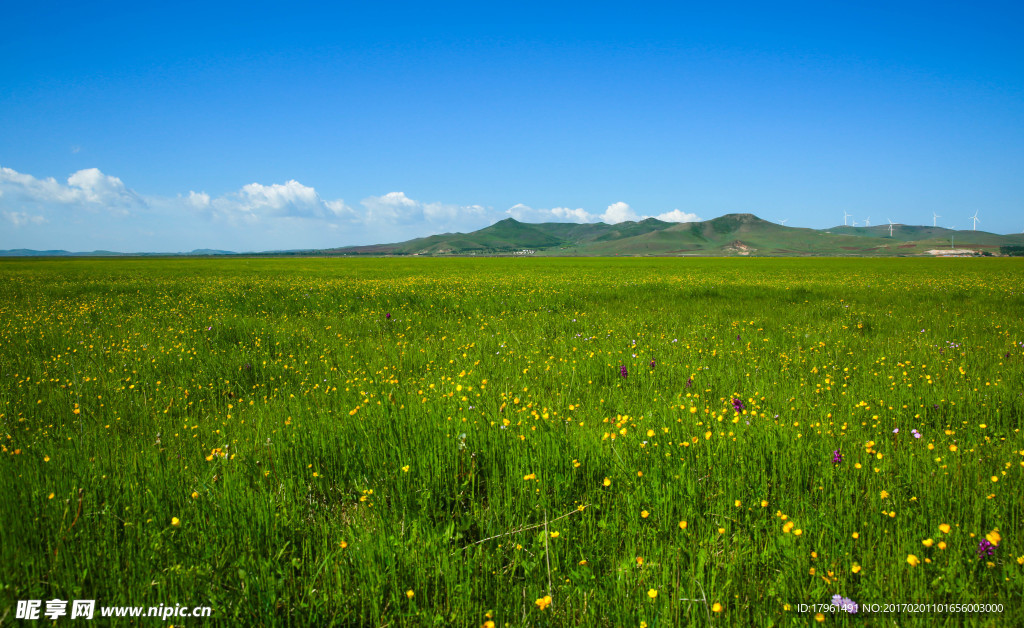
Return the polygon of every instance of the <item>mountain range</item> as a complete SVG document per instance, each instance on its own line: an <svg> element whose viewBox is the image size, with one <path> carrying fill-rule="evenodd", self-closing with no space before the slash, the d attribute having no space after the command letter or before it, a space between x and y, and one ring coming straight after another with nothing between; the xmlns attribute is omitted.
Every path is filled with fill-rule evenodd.
<svg viewBox="0 0 1024 628"><path fill-rule="evenodd" d="M637 255L692 256L881 256L928 255L931 250L947 253L952 249L968 254L1021 254L1024 250L1024 234L1001 235L980 231L958 231L939 227L913 226L900 224L864 227L839 226L825 230L790 227L767 221L750 214L729 214L712 220L683 223L666 222L651 218L636 222L606 223L524 223L508 218L472 233L448 233L391 244L346 247L321 251L329 255L492 255L515 254L559 256L633 256Z"/></svg>
<svg viewBox="0 0 1024 628"><path fill-rule="evenodd" d="M651 218L636 222L604 223L522 223L510 217L471 233L444 233L397 243L310 250L271 251L241 255L280 256L466 256L481 255L594 256L898 256L960 253L966 255L1024 255L1024 234L1002 235L981 231L898 224L866 227L839 226L824 230L790 227L764 220L752 214L729 214L712 220L683 223L666 222ZM230 251L202 249L184 253L118 253L107 251L80 253L19 249L0 251L0 256L13 257L36 256L124 256L183 255L192 256L235 255Z"/></svg>

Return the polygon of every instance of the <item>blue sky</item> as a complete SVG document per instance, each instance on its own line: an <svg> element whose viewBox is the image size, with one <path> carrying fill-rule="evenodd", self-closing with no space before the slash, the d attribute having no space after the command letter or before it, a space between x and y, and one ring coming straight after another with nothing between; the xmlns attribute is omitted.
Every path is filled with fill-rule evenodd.
<svg viewBox="0 0 1024 628"><path fill-rule="evenodd" d="M142 251L312 248L402 240L438 232L474 230L511 215L526 221L615 221L651 216L672 220L707 219L733 212L749 212L793 226L824 228L842 224L844 210L859 222L929 224L968 229L977 210L981 229L1002 233L1024 231L1024 46L1018 32L1024 12L1016 3L607 3L341 4L331 10L307 3L132 4L39 2L5 7L0 37L0 248Z"/></svg>

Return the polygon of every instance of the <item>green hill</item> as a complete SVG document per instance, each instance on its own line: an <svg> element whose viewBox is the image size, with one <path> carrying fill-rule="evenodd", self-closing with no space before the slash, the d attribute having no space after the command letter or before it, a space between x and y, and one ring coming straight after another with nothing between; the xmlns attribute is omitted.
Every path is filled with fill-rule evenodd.
<svg viewBox="0 0 1024 628"><path fill-rule="evenodd" d="M935 227L900 225L885 225L866 227L839 226L826 230L788 227L761 219L752 214L729 214L709 221L685 223L670 223L651 218L635 222L628 221L612 225L601 223L551 223L529 224L508 218L472 233L441 234L400 243L332 249L324 253L343 255L493 255L520 253L543 255L615 256L647 255L776 256L876 256L927 255L930 250L955 248L969 250L977 254L999 254L1003 247L1024 246L1024 234L1002 235L978 231L956 231Z"/></svg>

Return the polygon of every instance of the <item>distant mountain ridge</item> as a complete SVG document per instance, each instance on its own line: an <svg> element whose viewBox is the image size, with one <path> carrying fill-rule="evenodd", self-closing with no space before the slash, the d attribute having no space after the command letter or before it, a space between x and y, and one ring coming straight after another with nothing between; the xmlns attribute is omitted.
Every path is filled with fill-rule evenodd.
<svg viewBox="0 0 1024 628"><path fill-rule="evenodd" d="M479 255L608 256L885 256L926 255L953 250L978 255L1024 254L1024 234L1001 235L990 232L897 224L866 227L839 226L823 230L783 226L747 213L738 213L698 222L676 223L650 218L613 224L599 223L524 223L509 217L471 233L444 233L396 243L309 250L270 251L258 253L233 253L229 251L198 249L188 253L120 253L105 251L74 253L66 251L35 251L24 249L0 251L0 256L13 257L44 256L209 256L232 255L263 256L468 256Z"/></svg>
<svg viewBox="0 0 1024 628"><path fill-rule="evenodd" d="M0 250L0 257L124 257L147 256L201 256L224 255L238 255L231 251L208 249L196 249L190 252L160 253L150 252L127 253L99 250L88 252L72 252L64 250L9 249L11 250Z"/></svg>
<svg viewBox="0 0 1024 628"><path fill-rule="evenodd" d="M752 214L728 214L708 221L681 223L666 222L651 218L635 222L607 223L524 223L508 218L471 233L447 233L391 244L344 247L321 251L328 255L411 255L416 256L521 254L559 256L701 255L772 256L874 256L927 255L928 251L947 249L970 250L980 254L998 255L1006 247L1024 247L1024 234L1001 235L978 231L957 231L941 228L895 224L891 226L856 227L840 226L825 230L789 227L764 220Z"/></svg>

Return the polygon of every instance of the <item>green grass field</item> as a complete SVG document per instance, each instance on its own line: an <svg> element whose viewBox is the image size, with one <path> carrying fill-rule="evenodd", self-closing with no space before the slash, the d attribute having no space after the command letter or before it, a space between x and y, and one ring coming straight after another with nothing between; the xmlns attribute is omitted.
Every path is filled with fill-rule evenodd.
<svg viewBox="0 0 1024 628"><path fill-rule="evenodd" d="M822 612L825 624L1024 625L1024 504L1020 490L1024 461L1024 262L1013 259L591 259L414 259L174 260L0 261L0 617L13 621L17 600L94 598L98 605L208 605L224 625L642 626L815 624L815 610L801 613L799 604L828 604L835 594L859 603L860 613ZM1002 613L869 612L867 604L1002 604Z"/></svg>

